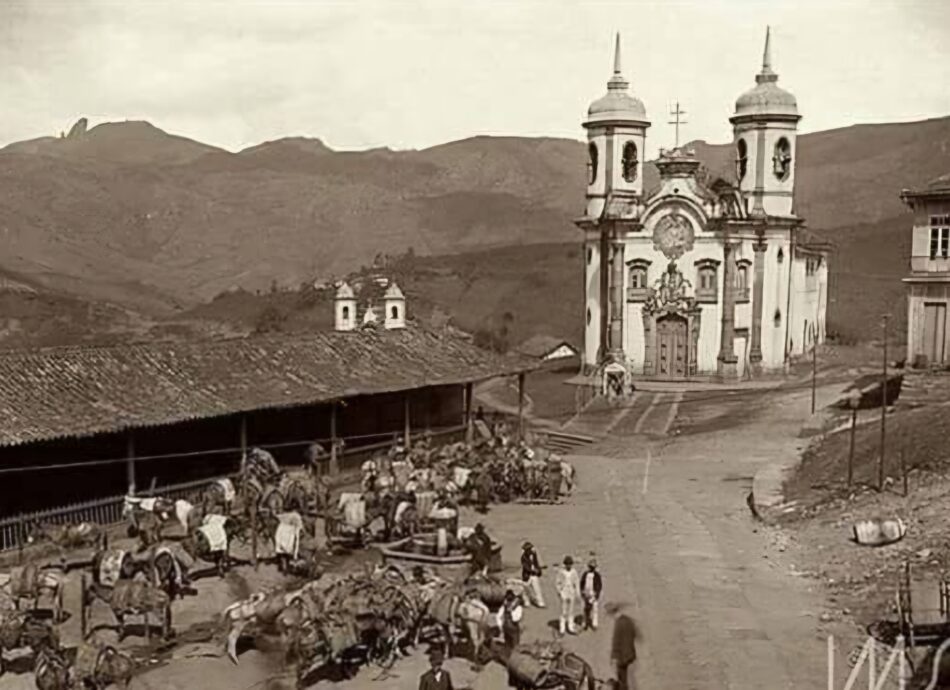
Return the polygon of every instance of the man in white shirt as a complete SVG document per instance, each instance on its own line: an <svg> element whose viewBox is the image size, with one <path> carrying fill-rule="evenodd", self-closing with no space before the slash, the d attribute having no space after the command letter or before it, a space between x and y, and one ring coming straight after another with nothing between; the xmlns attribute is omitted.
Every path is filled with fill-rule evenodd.
<svg viewBox="0 0 950 690"><path fill-rule="evenodd" d="M521 631L521 623L523 616L523 606L520 597L516 596L512 590L506 591L503 609L502 630L506 647L509 651L513 651L520 643Z"/></svg>
<svg viewBox="0 0 950 690"><path fill-rule="evenodd" d="M559 630L562 635L567 632L573 635L577 633L574 617L576 600L581 596L578 572L573 567L573 560L571 556L566 556L562 566L558 571L556 576L555 587L561 602L561 613L559 623Z"/></svg>

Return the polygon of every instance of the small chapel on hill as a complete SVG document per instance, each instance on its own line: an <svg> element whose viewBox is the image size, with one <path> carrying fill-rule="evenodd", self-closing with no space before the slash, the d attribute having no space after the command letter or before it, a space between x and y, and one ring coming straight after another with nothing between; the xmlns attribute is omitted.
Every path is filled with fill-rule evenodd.
<svg viewBox="0 0 950 690"><path fill-rule="evenodd" d="M824 340L829 246L812 238L794 210L796 131L800 116L794 96L778 86L770 55L770 37L767 31L762 67L754 87L739 97L731 118L735 164L733 179L712 179L690 149L661 150L658 162L659 184L645 189L643 152L649 124L644 104L632 94L621 70L619 34L615 50L614 72L607 85L607 94L591 104L584 125L588 135L588 178L586 212L575 224L583 231L585 248L585 368L607 392L626 390L635 378L735 380L783 370L791 357L805 353Z"/></svg>

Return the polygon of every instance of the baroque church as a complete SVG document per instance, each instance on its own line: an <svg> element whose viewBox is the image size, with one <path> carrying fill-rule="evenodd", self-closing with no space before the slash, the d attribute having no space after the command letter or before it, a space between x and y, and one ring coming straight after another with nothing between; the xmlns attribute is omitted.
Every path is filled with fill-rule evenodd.
<svg viewBox="0 0 950 690"><path fill-rule="evenodd" d="M575 222L585 236L585 368L609 394L628 390L634 379L677 379L738 380L784 370L791 357L804 354L825 338L829 245L811 237L794 211L796 132L800 118L795 97L779 87L771 64L770 39L767 31L762 68L755 78L756 85L738 98L732 118L735 167L733 179L712 178L689 148L662 150L656 163L660 182L645 190L643 155L649 122L643 102L631 94L621 70L619 34L615 50L614 72L607 84L607 94L590 104L586 121L589 157L586 214Z"/></svg>

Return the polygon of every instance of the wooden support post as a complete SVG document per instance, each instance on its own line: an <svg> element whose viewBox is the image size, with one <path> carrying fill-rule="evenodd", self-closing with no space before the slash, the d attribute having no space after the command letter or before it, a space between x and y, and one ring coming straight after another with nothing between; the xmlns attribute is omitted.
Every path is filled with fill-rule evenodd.
<svg viewBox="0 0 950 690"><path fill-rule="evenodd" d="M857 408L855 405L852 409L850 434L850 438L848 462L848 486L851 487L853 482L853 467L855 447L856 424L857 412Z"/></svg>
<svg viewBox="0 0 950 690"><path fill-rule="evenodd" d="M251 523L252 555L252 563L255 570L258 570L259 565L258 558L258 536L257 503L251 506Z"/></svg>
<svg viewBox="0 0 950 690"><path fill-rule="evenodd" d="M903 496L908 497L908 475L905 458L906 440L902 437L900 451L900 465L902 477Z"/></svg>
<svg viewBox="0 0 950 690"><path fill-rule="evenodd" d="M335 477L339 471L337 428L337 410L338 404L335 400L331 405L330 434L331 437L330 442L331 446L330 457L330 463L329 472L331 477Z"/></svg>
<svg viewBox="0 0 950 690"><path fill-rule="evenodd" d="M818 335L817 324L812 324L812 339L813 343L812 364L811 393L811 414L814 415L816 407L816 392L817 370L817 355Z"/></svg>
<svg viewBox="0 0 950 690"><path fill-rule="evenodd" d="M407 391L404 395L404 445L407 450L411 447L411 392Z"/></svg>
<svg viewBox="0 0 950 690"><path fill-rule="evenodd" d="M472 407L473 409L473 383L466 383L464 390L464 401L465 405L464 412L465 434L465 439L467 443L473 442L474 433Z"/></svg>
<svg viewBox="0 0 950 690"><path fill-rule="evenodd" d="M518 373L518 428L519 440L524 440L524 403L525 381L525 373Z"/></svg>
<svg viewBox="0 0 950 690"><path fill-rule="evenodd" d="M881 421L880 444L880 452L878 468L878 490L882 491L884 487L886 432L887 388L887 336L888 315L884 315L882 325L883 333L883 367L881 389Z"/></svg>
<svg viewBox="0 0 950 690"><path fill-rule="evenodd" d="M127 460L126 464L128 491L129 495L135 495L136 485L135 460L135 455L134 434L132 430L129 430L127 436Z"/></svg>

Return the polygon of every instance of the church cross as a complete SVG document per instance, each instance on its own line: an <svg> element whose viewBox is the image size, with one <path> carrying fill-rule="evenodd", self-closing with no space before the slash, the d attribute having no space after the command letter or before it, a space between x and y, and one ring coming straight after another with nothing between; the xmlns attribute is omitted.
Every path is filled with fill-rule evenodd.
<svg viewBox="0 0 950 690"><path fill-rule="evenodd" d="M680 108L680 103L677 101L674 108L670 110L670 115L676 118L668 123L675 125L675 148L679 148L680 125L688 123L680 118L687 113Z"/></svg>

